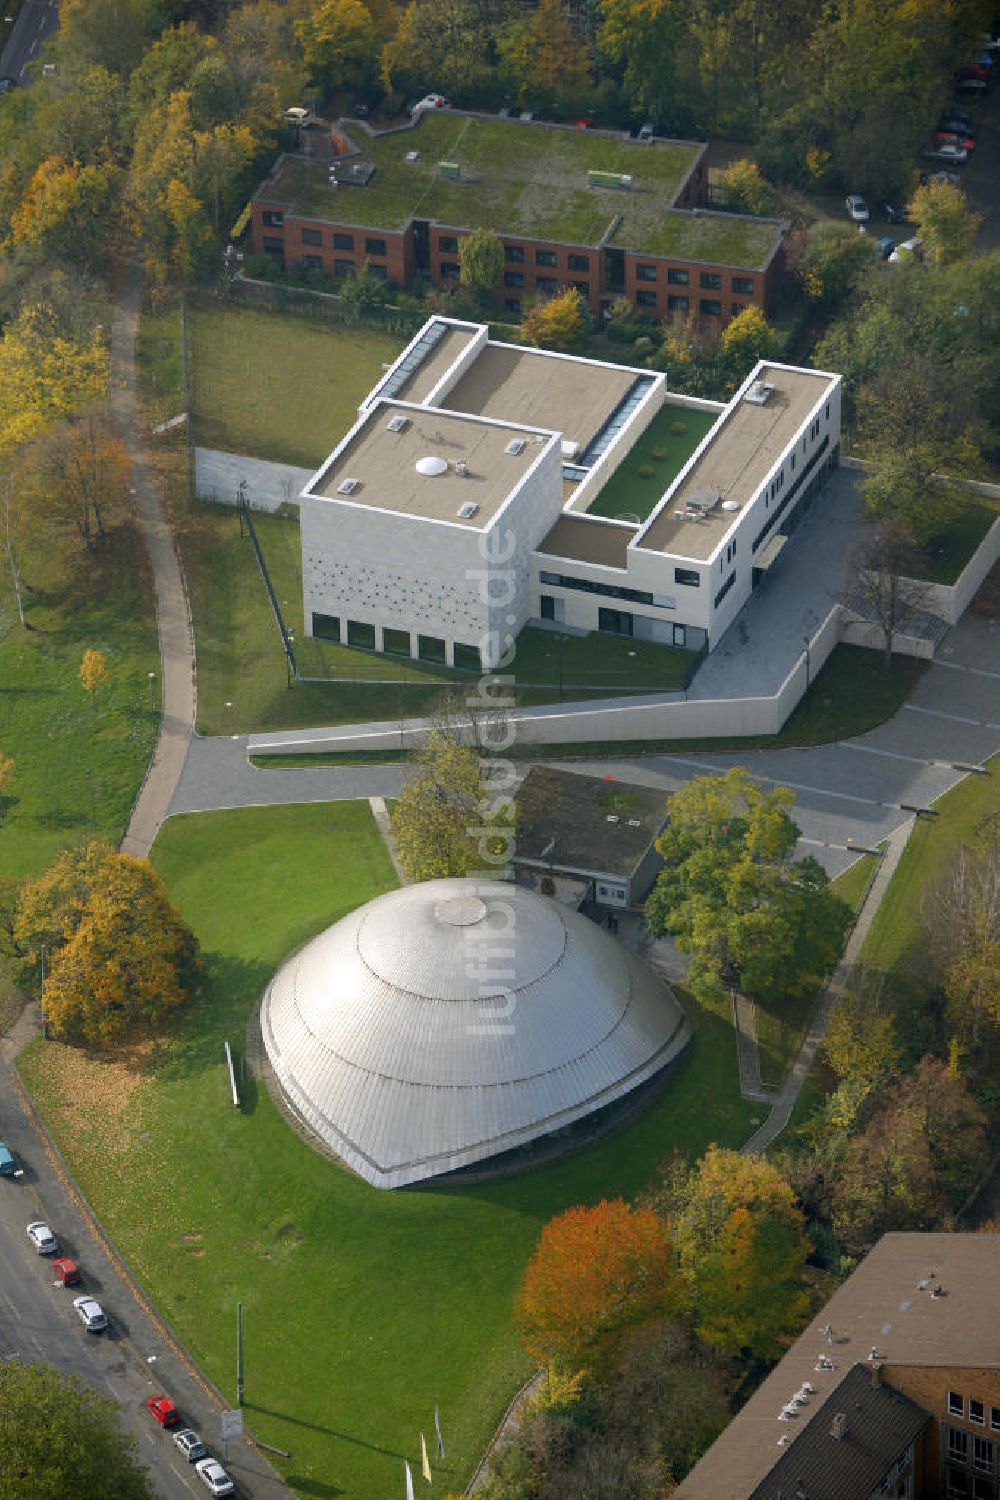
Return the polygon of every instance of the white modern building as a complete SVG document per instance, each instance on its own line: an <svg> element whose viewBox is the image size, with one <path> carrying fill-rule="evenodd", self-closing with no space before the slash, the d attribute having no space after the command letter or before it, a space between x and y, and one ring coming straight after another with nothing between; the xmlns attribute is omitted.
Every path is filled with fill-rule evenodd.
<svg viewBox="0 0 1000 1500"><path fill-rule="evenodd" d="M803 505L839 460L840 376L769 362L759 363L726 407L670 396L664 374L495 342L485 326L432 317L366 399L355 424L302 492L300 503L306 633L344 643L466 668L497 666L525 623L546 621L580 633L600 631L698 650L713 650L779 552ZM682 418L696 408L713 408L718 416L678 473L650 496L646 514L597 515L591 512L638 440L655 421Z"/></svg>

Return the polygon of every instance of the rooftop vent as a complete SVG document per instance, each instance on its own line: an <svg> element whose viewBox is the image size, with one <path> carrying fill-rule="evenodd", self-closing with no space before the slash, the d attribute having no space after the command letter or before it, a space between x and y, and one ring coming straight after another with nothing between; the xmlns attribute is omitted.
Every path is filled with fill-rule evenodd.
<svg viewBox="0 0 1000 1500"><path fill-rule="evenodd" d="M738 511L740 507L738 502L734 500L726 500L722 502L722 510L730 513Z"/></svg>
<svg viewBox="0 0 1000 1500"><path fill-rule="evenodd" d="M457 512L458 517L462 519L470 519L477 514L479 507L475 502L465 502L459 508Z"/></svg>
<svg viewBox="0 0 1000 1500"><path fill-rule="evenodd" d="M430 455L418 459L415 466L417 473L425 477L436 477L446 472L448 468L447 460L435 455Z"/></svg>
<svg viewBox="0 0 1000 1500"><path fill-rule="evenodd" d="M837 1440L842 1440L846 1433L847 1416L845 1412L839 1412L834 1415L831 1423L830 1432L830 1436Z"/></svg>
<svg viewBox="0 0 1000 1500"><path fill-rule="evenodd" d="M577 454L579 450L579 443L573 440L565 439L561 443L561 453L563 458L570 459L574 458Z"/></svg>
<svg viewBox="0 0 1000 1500"><path fill-rule="evenodd" d="M774 383L758 380L750 387L744 398L747 403L763 406L767 404L775 389Z"/></svg>
<svg viewBox="0 0 1000 1500"><path fill-rule="evenodd" d="M409 163L416 163L420 158L421 154L419 150L410 150L405 153L405 161Z"/></svg>
<svg viewBox="0 0 1000 1500"><path fill-rule="evenodd" d="M619 815L615 814L609 814L605 816L607 822L613 824L617 824L619 821Z"/></svg>
<svg viewBox="0 0 1000 1500"><path fill-rule="evenodd" d="M506 453L513 456L518 456L523 452L526 446L526 440L523 438L513 438L507 444L505 448Z"/></svg>
<svg viewBox="0 0 1000 1500"><path fill-rule="evenodd" d="M628 189L633 186L633 176L605 170L591 169L587 172L588 187Z"/></svg>
<svg viewBox="0 0 1000 1500"><path fill-rule="evenodd" d="M701 513L708 513L717 507L721 500L721 493L717 490L706 489L693 492L687 497L685 502L688 509Z"/></svg>
<svg viewBox="0 0 1000 1500"><path fill-rule="evenodd" d="M398 414L391 417L387 424L387 430L397 434L405 432L410 425L410 418Z"/></svg>
<svg viewBox="0 0 1000 1500"><path fill-rule="evenodd" d="M634 828L641 828L641 820L637 819L628 819L628 826Z"/></svg>
<svg viewBox="0 0 1000 1500"><path fill-rule="evenodd" d="M455 464L455 473L461 477L467 478L470 472L468 464L465 460L458 460Z"/></svg>
<svg viewBox="0 0 1000 1500"><path fill-rule="evenodd" d="M353 495L360 491L362 487L362 482L358 479L349 477L342 480L337 487L337 493L343 495L348 496Z"/></svg>

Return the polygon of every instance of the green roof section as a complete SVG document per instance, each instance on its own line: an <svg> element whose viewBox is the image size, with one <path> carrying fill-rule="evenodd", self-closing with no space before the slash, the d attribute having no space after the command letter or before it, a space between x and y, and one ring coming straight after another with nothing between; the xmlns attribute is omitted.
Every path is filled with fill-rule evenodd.
<svg viewBox="0 0 1000 1500"><path fill-rule="evenodd" d="M652 254L745 267L763 266L780 236L779 223L719 214L672 211L670 206L704 148L696 142L647 142L566 127L486 119L446 111L426 112L414 128L371 136L359 126L348 126L349 138L378 169L368 185L330 188L327 163L284 156L256 195L258 199L286 203L302 216L371 228L401 231L412 217L456 228L488 227L501 234L591 246L603 242ZM631 176L632 187L589 185L588 171ZM442 173L441 164L459 166L459 177ZM405 160L410 152L420 152L417 161Z"/></svg>

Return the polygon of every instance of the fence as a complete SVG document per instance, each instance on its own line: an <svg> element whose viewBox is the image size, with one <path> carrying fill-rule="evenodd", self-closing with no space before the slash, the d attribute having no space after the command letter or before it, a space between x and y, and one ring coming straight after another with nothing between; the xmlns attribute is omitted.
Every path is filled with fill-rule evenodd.
<svg viewBox="0 0 1000 1500"><path fill-rule="evenodd" d="M254 549L259 568L278 628L286 660L289 683L298 676L298 672L291 640L284 623L279 604L272 585L244 489L241 485L238 497L241 531L246 527Z"/></svg>
<svg viewBox="0 0 1000 1500"><path fill-rule="evenodd" d="M215 300L230 300L241 304L262 306L268 309L309 318L318 318L345 326L375 328L410 339L427 320L428 310L412 311L389 304L351 302L335 294L282 283L274 283L241 276L233 282L225 296L219 295Z"/></svg>

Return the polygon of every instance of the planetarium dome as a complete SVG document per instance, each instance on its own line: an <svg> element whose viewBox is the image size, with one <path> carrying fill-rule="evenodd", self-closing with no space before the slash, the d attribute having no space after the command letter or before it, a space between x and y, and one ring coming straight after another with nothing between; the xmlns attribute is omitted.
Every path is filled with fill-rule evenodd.
<svg viewBox="0 0 1000 1500"><path fill-rule="evenodd" d="M296 1116L353 1170L377 1187L398 1187L478 1163L520 1147L622 1099L677 1058L691 1037L686 1015L663 980L595 924L546 897L508 883L449 879L403 887L367 903L308 942L283 962L264 994L261 1007L262 1039L281 1092Z"/></svg>

